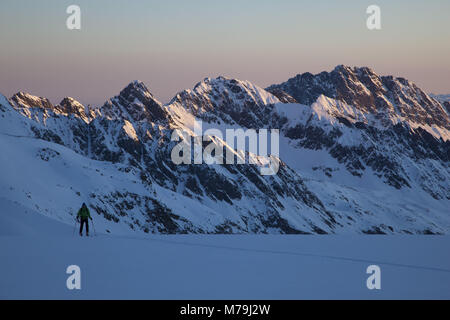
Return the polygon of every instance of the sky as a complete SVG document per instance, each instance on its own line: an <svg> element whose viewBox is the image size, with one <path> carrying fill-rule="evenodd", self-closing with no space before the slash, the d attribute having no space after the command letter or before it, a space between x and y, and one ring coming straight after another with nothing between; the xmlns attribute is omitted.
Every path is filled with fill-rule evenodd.
<svg viewBox="0 0 450 320"><path fill-rule="evenodd" d="M299 73L330 71L337 65L368 66L381 75L402 76L414 82L426 91L436 93L450 93L450 0L417 1L345 0L340 1L262 0L178 0L69 0L0 0L0 92L9 97L20 90L48 98L56 104L65 96L70 96L85 104L98 105L117 94L132 80L142 80L154 95L163 102L167 102L179 91L190 88L206 77L226 76L250 81L262 87L282 82ZM366 8L374 3L381 8L382 30L369 31L366 26ZM81 30L70 30L66 28L67 6L77 4L81 9Z"/></svg>

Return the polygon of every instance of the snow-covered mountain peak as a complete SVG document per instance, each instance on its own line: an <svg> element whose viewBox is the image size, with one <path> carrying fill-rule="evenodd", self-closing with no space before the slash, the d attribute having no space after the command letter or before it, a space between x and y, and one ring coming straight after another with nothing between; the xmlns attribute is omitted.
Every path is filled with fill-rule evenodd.
<svg viewBox="0 0 450 320"><path fill-rule="evenodd" d="M71 116L82 119L83 121L88 122L90 118L95 118L99 114L94 110L87 111L83 104L71 97L65 97L59 104L55 105L52 104L49 99L43 97L35 96L29 93L22 92L18 92L9 99L11 106L25 116L40 121L38 122L45 121L45 119L52 118L54 114L67 116ZM90 116L87 115L90 111Z"/></svg>
<svg viewBox="0 0 450 320"><path fill-rule="evenodd" d="M281 102L275 95L248 81L228 78L221 76L216 78L207 78L196 84L194 88L190 90L185 90L177 94L167 106L169 111L184 109L195 116L209 122L224 122L230 124L238 124L244 127L253 128L262 126L264 122L262 119L268 116L274 104Z"/></svg>
<svg viewBox="0 0 450 320"><path fill-rule="evenodd" d="M69 97L65 97L55 108L58 112L68 115L71 114L76 116L82 119L87 122L88 120L89 122L89 117L86 111L87 111L84 105L83 105L79 102L73 98Z"/></svg>
<svg viewBox="0 0 450 320"><path fill-rule="evenodd" d="M149 98L155 99L147 87L143 82L138 80L135 80L131 82L120 92L120 96L121 96L125 98L136 97L140 95Z"/></svg>
<svg viewBox="0 0 450 320"><path fill-rule="evenodd" d="M340 64L342 65L337 65L333 70L333 72L342 73L344 74L363 75L363 74L370 75L378 76L374 71L373 69L367 66L358 67L356 66L352 67L344 65Z"/></svg>
<svg viewBox="0 0 450 320"><path fill-rule="evenodd" d="M252 99L256 104L265 105L274 104L280 102L277 97L249 81L229 78L222 76L220 76L214 79L208 78L202 83L205 84L197 87L193 90L199 93L207 92L206 93L220 94L224 93L227 95L237 103L243 102L241 100Z"/></svg>
<svg viewBox="0 0 450 320"><path fill-rule="evenodd" d="M314 75L307 73L296 76L281 84L272 86L266 89L278 96L285 93L292 97L299 103L307 105L313 105L321 95L343 102L356 108L364 114L370 114L378 119L387 126L401 122L407 122L412 127L428 128L434 132L442 129L449 130L450 126L449 116L444 106L438 101L429 96L412 82L404 78L389 76L379 76L371 69L367 67L351 67L340 65L330 72L324 72Z"/></svg>
<svg viewBox="0 0 450 320"><path fill-rule="evenodd" d="M335 70L314 75L307 73L265 90L249 82L225 77L206 78L191 89L180 92L168 105L162 105L141 81L132 81L117 95L95 110L97 116L82 120L84 106L72 98L66 98L55 107L46 99L20 92L9 101L0 95L0 144L8 153L1 165L0 189L7 199L14 199L47 215L72 223L67 206L74 207L85 201L113 233L122 228L141 232L178 233L444 233L449 233L448 202L450 195L448 162L450 141L433 138L429 133L441 134L448 125L448 116L438 101L426 95L414 84L402 78L380 77L369 68L352 68L338 65ZM169 138L173 128L192 129L199 119L203 120L203 129L252 128L279 128L281 168L276 176L261 176L256 165L175 165L172 160L172 152L177 143ZM213 143L222 148L234 149L225 140L215 136ZM49 181L48 188L42 189L42 181ZM185 130L192 136L198 133ZM25 170L22 176L15 174Z"/></svg>
<svg viewBox="0 0 450 320"><path fill-rule="evenodd" d="M341 64L342 65L338 65L332 70L335 72L352 72L352 68L349 66L348 66Z"/></svg>
<svg viewBox="0 0 450 320"><path fill-rule="evenodd" d="M14 103L15 108L33 108L48 109L53 110L53 106L51 102L46 98L35 96L31 94L24 92L20 91L11 97L11 99Z"/></svg>
<svg viewBox="0 0 450 320"><path fill-rule="evenodd" d="M190 96L204 96L219 103L222 101L227 99L233 102L237 105L241 105L248 100L253 100L254 103L262 105L267 105L280 102L278 98L257 85L255 85L249 81L230 78L224 76L220 76L216 78L206 78L202 81L196 84L192 90L191 89L185 90L177 94L177 95L171 102L171 103L179 101Z"/></svg>
<svg viewBox="0 0 450 320"><path fill-rule="evenodd" d="M135 80L130 83L121 91L119 95L112 98L106 102L100 109L102 115L110 119L122 119L134 121L141 121L146 120L150 122L164 121L167 120L167 114L162 106L162 103L155 98L148 89L143 82Z"/></svg>

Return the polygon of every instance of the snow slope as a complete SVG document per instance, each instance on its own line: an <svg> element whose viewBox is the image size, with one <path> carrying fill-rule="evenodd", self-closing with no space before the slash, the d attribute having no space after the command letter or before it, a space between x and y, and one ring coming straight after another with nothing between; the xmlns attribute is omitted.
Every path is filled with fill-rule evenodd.
<svg viewBox="0 0 450 320"><path fill-rule="evenodd" d="M307 236L226 236L185 235L167 236L155 235L142 237L132 236L113 236L101 233L91 238L81 238L73 235L73 226L63 224L12 201L0 197L0 299L349 299L450 299L450 257L448 253L449 236L430 237L418 236L359 237L331 236L327 237ZM366 286L366 268L373 263L381 267L381 290L369 291ZM70 265L78 265L81 269L81 290L70 291L66 287L66 268Z"/></svg>

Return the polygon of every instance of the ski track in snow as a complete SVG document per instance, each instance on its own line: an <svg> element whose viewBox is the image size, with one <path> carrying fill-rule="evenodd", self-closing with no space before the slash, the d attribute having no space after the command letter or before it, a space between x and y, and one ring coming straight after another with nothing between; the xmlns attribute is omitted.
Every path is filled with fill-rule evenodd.
<svg viewBox="0 0 450 320"><path fill-rule="evenodd" d="M73 236L74 227L46 217L19 204L0 198L0 261L0 299L7 299L244 299L346 299L396 299L400 298L425 299L450 299L450 258L448 254L449 236L442 236L246 236L180 235L172 236L152 235L146 237L99 235L89 238ZM373 264L380 265L382 272L382 291L371 291L366 288L366 268ZM67 275L64 269L73 264L81 266L82 290L70 292L65 286Z"/></svg>

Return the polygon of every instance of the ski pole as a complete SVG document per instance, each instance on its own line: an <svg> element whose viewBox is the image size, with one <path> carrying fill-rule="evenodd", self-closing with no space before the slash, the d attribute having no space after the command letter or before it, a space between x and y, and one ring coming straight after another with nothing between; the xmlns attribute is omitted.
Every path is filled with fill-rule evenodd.
<svg viewBox="0 0 450 320"><path fill-rule="evenodd" d="M75 233L77 226L78 222L79 221L75 220L75 223L73 231L73 235L74 237Z"/></svg>
<svg viewBox="0 0 450 320"><path fill-rule="evenodd" d="M97 236L97 234L93 220L91 220L94 231L95 236Z"/></svg>

